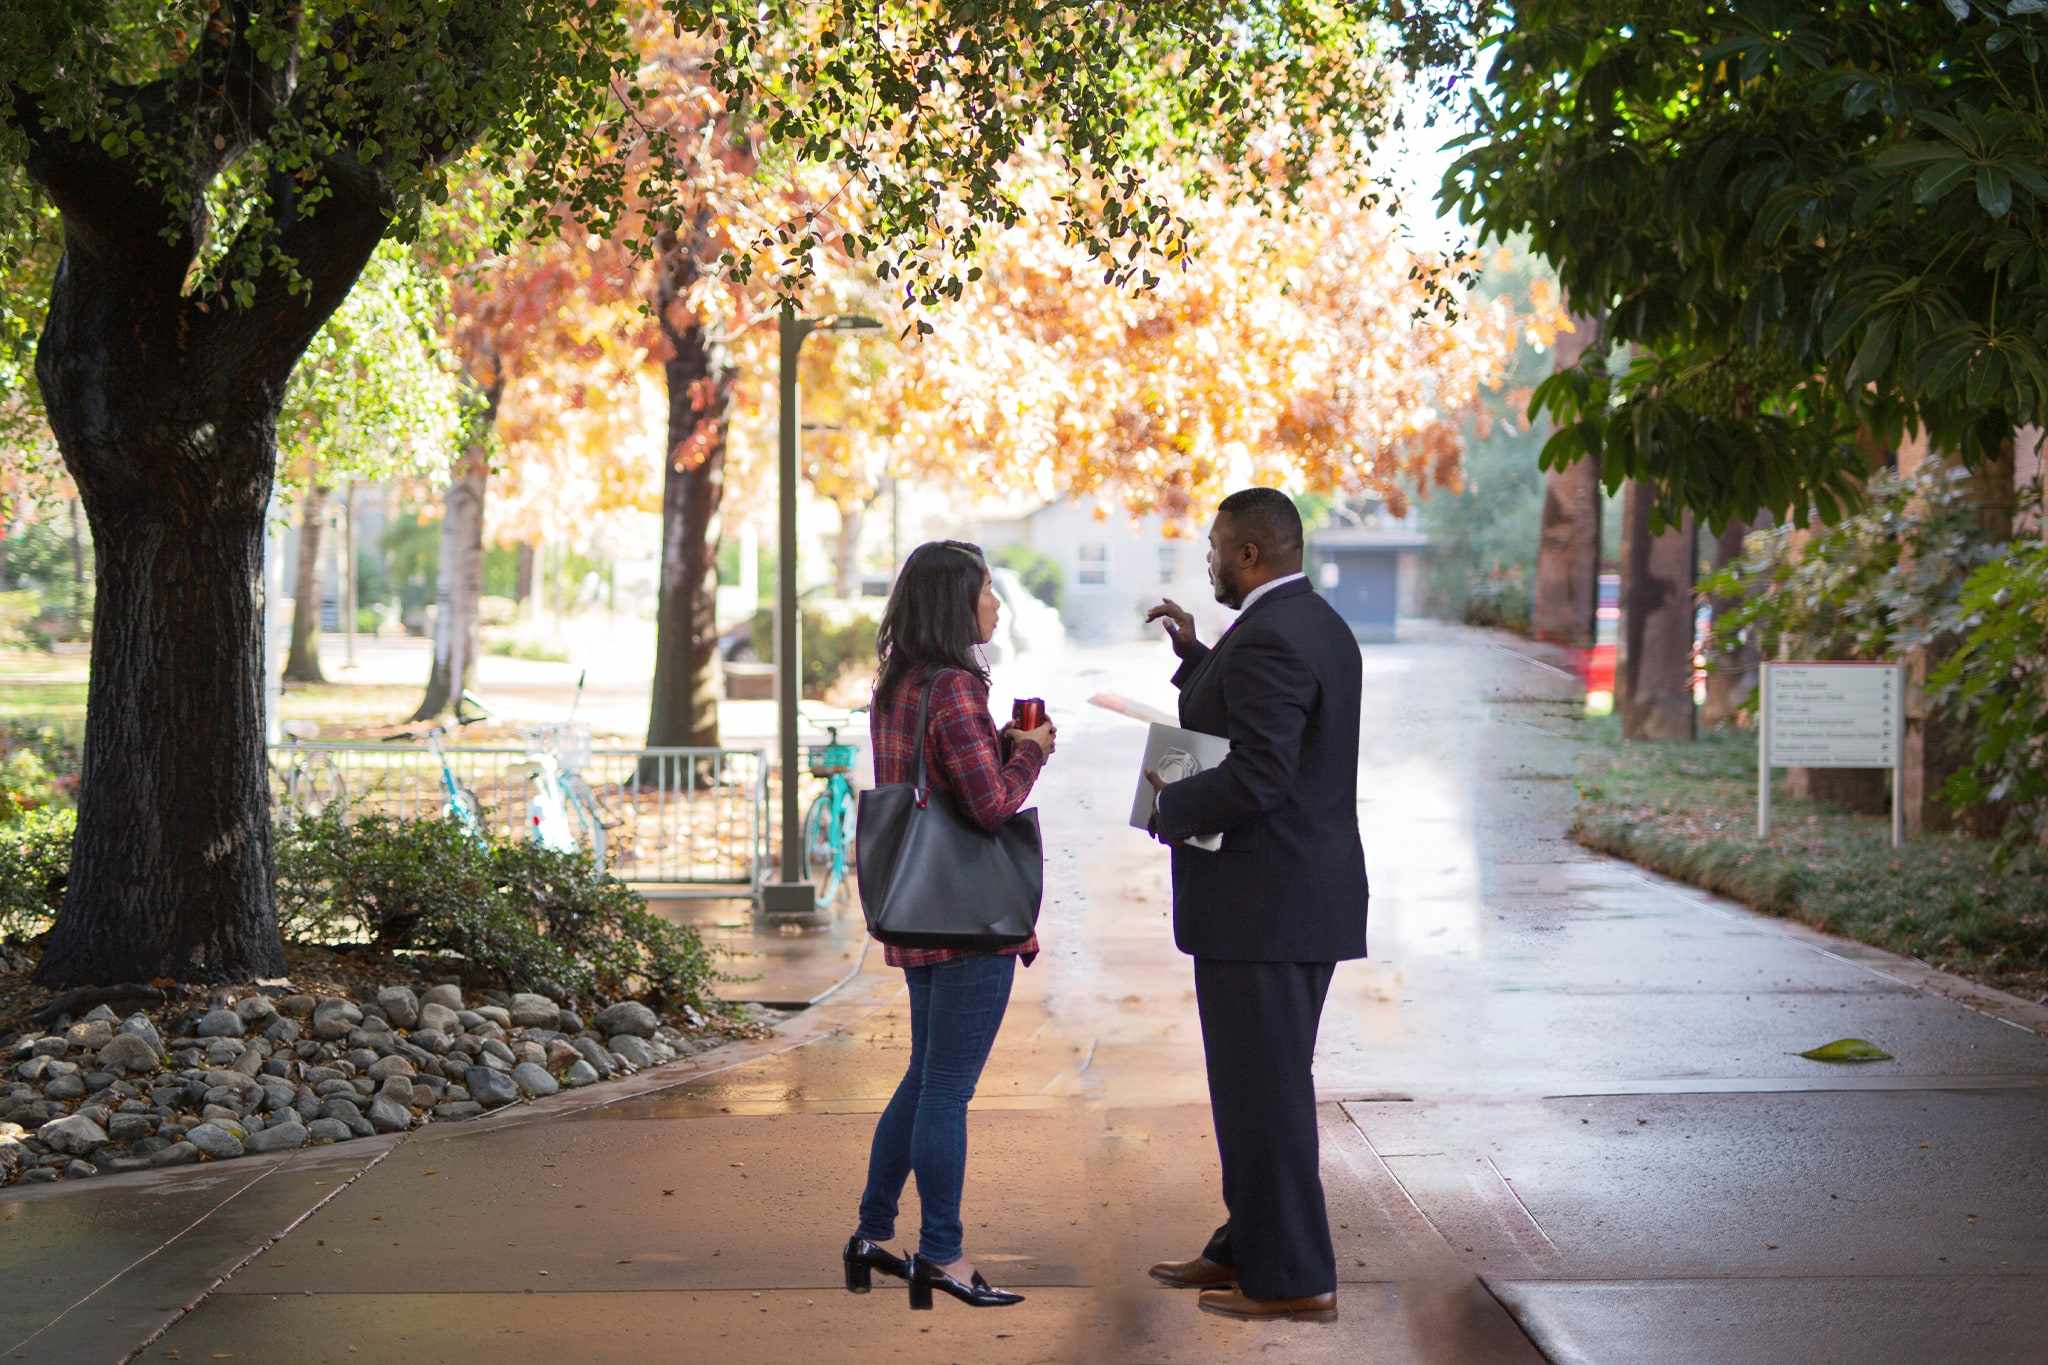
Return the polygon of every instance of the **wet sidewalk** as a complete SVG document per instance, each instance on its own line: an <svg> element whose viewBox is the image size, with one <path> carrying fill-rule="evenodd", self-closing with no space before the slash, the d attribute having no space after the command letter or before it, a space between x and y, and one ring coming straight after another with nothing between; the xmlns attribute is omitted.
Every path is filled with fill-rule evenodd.
<svg viewBox="0 0 2048 1365"><path fill-rule="evenodd" d="M1866 1362L2037 1360L2048 1310L2048 1013L1737 908L1582 851L1565 840L1575 749L1568 678L1496 637L1440 629L1368 650L1361 814L1374 883L1371 960L1338 970L1319 1049L1324 1171L1342 1277L1338 1324L1253 1326L1213 1318L1143 1276L1147 1261L1192 1254L1221 1215L1188 963L1170 945L1164 857L1126 824L1136 729L1082 703L1101 688L1164 702L1169 662L1154 645L1080 654L1018 685L1049 700L1062 745L1038 796L1050 849L1043 957L1021 979L971 1120L967 1248L993 1279L1030 1295L1014 1310L908 1312L900 1289L850 1297L837 1284L871 1129L909 1047L899 981L869 953L851 981L766 1042L704 1057L696 1075L658 1073L467 1124L299 1155L263 1171L247 1162L0 1197L0 1341L16 1359L73 1360L143 1360L839 1361ZM844 931L762 953L762 990L790 991L855 949ZM1799 1059L1798 1051L1847 1033L1877 1040L1898 1059L1846 1071ZM915 1239L913 1191L898 1241Z"/></svg>

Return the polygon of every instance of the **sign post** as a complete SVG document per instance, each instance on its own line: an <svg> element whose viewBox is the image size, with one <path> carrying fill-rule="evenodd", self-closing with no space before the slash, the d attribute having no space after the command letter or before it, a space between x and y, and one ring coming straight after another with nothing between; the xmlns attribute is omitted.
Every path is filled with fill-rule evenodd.
<svg viewBox="0 0 2048 1365"><path fill-rule="evenodd" d="M1892 776L1892 845L1899 848L1903 839L1903 793L1904 683L1902 666L1896 663L1828 662L1766 662L1761 667L1758 772L1758 837L1769 834L1771 773L1775 767L1844 768L1889 768Z"/></svg>

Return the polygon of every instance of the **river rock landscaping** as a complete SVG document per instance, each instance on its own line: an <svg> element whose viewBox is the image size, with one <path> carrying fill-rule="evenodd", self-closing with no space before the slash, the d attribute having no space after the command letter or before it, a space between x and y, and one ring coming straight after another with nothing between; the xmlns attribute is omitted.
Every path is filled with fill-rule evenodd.
<svg viewBox="0 0 2048 1365"><path fill-rule="evenodd" d="M124 1014L105 1002L0 1039L0 1185L85 1178L96 1174L157 1169L409 1130L431 1122L465 1120L508 1105L691 1057L724 1040L698 1010L685 1004L671 1023L640 1001L618 1001L586 1018L567 1006L563 990L472 992L448 982L386 985L347 996L310 994L279 984L221 990Z"/></svg>

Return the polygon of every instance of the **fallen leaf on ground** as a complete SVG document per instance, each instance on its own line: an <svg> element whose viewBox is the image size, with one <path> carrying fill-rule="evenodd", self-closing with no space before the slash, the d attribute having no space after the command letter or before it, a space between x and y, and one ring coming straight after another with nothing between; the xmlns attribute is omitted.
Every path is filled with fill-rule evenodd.
<svg viewBox="0 0 2048 1365"><path fill-rule="evenodd" d="M1866 1040L1858 1038L1843 1038L1798 1054L1805 1059L1826 1062L1843 1062L1891 1060L1893 1056Z"/></svg>

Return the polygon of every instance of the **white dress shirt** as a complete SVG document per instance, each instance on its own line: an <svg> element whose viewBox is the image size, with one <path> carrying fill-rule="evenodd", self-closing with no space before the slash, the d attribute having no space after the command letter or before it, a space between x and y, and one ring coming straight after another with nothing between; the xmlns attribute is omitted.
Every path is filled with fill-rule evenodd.
<svg viewBox="0 0 2048 1365"><path fill-rule="evenodd" d="M1269 581L1250 591L1244 599L1239 609L1239 617L1261 598L1276 589L1293 582L1305 579L1305 572L1296 572Z"/></svg>

